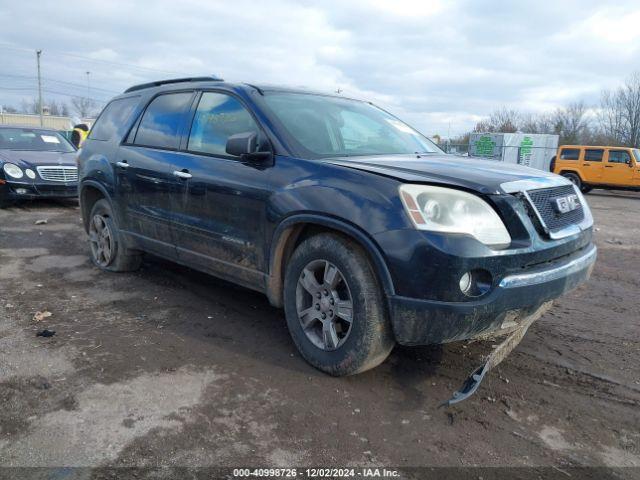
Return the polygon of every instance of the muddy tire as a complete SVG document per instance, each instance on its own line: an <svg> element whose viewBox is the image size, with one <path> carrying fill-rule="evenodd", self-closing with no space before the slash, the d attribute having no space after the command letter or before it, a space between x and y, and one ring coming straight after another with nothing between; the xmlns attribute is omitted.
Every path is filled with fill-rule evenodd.
<svg viewBox="0 0 640 480"><path fill-rule="evenodd" d="M582 191L582 182L579 176L573 173L563 173L562 176L568 179Z"/></svg>
<svg viewBox="0 0 640 480"><path fill-rule="evenodd" d="M113 272L124 272L137 270L140 266L142 261L142 255L125 247L109 202L105 198L96 202L91 211L89 219L89 237L90 253L92 261L97 267L103 270Z"/></svg>
<svg viewBox="0 0 640 480"><path fill-rule="evenodd" d="M284 291L285 312L289 331L300 353L311 365L333 376L342 376L356 374L375 367L385 360L395 344L384 297L375 273L363 249L345 237L336 234L324 233L307 238L296 248L286 268Z"/></svg>

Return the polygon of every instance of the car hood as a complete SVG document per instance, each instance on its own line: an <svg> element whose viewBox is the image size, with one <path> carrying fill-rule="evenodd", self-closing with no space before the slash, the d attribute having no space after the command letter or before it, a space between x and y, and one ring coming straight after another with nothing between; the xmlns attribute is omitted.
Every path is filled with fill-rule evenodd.
<svg viewBox="0 0 640 480"><path fill-rule="evenodd" d="M12 150L0 149L0 163L9 162L14 163L23 168L34 166L51 165L76 166L76 152L71 152L67 153L50 151L38 151Z"/></svg>
<svg viewBox="0 0 640 480"><path fill-rule="evenodd" d="M535 180L539 183L549 182L554 183L556 179L560 180L557 175L528 167L496 161L460 156L427 154L418 156L414 155L403 155L337 158L325 159L324 162L392 177L404 181L412 183L425 183L455 186L487 194L496 194L507 193L508 188L500 186L506 183Z"/></svg>

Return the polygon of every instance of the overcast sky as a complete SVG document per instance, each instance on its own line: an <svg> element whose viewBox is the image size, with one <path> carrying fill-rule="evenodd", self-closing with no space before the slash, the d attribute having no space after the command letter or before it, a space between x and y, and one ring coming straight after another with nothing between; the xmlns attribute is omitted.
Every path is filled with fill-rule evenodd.
<svg viewBox="0 0 640 480"><path fill-rule="evenodd" d="M217 74L227 80L305 86L324 91L343 90L342 94L370 99L397 114L427 134L456 135L472 127L475 122L500 105L533 112L554 108L578 99L595 105L603 89L617 87L634 69L640 69L640 1L473 1L405 0L253 1L113 1L56 2L0 0L0 103L17 106L22 99L35 96L35 48L42 49L42 70L46 98L69 99L60 95L87 95L87 70L91 97L104 101L134 83L180 75Z"/></svg>

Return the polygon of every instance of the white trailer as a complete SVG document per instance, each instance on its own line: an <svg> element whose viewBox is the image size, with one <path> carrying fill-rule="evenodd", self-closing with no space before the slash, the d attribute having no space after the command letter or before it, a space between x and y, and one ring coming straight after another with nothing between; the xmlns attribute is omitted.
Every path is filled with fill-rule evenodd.
<svg viewBox="0 0 640 480"><path fill-rule="evenodd" d="M519 164L542 170L549 171L551 159L557 154L559 135L543 134L503 133L471 133L469 141L469 157L479 157L509 163Z"/></svg>

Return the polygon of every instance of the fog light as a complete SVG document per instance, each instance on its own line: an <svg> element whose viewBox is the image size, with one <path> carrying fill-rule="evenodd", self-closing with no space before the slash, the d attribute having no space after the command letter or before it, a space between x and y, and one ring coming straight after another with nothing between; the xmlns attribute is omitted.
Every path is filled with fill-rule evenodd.
<svg viewBox="0 0 640 480"><path fill-rule="evenodd" d="M26 176L31 179L35 179L36 177L36 175L34 171L30 169L26 169L25 172Z"/></svg>
<svg viewBox="0 0 640 480"><path fill-rule="evenodd" d="M492 276L488 271L481 269L474 269L462 275L459 282L460 289L463 294L470 297L479 297L491 290L492 284Z"/></svg>
<svg viewBox="0 0 640 480"><path fill-rule="evenodd" d="M16 190L15 188L15 192L20 195L23 195L28 193L27 189L21 188L17 188Z"/></svg>
<svg viewBox="0 0 640 480"><path fill-rule="evenodd" d="M462 276L460 280L459 285L461 291L466 294L469 290L471 286L472 278L471 274L472 273L468 272Z"/></svg>

